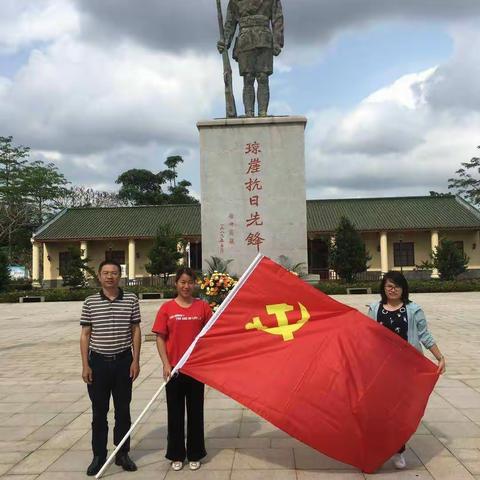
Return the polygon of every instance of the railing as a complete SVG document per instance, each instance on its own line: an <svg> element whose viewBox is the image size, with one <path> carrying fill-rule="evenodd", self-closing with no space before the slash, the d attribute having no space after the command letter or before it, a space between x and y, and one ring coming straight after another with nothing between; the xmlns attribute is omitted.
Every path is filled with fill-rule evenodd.
<svg viewBox="0 0 480 480"><path fill-rule="evenodd" d="M315 275L319 275L319 281L334 281L341 280L340 275L339 277L335 271L328 269L309 268L309 274ZM369 281L379 281L380 277L380 272L376 271L371 272L367 271L356 275L356 281L362 282Z"/></svg>
<svg viewBox="0 0 480 480"><path fill-rule="evenodd" d="M166 286L169 287L173 287L175 283L175 277L171 274L167 280L166 285L164 278L160 276L141 277L133 279L125 279L125 286L130 287L136 286L149 287L162 287Z"/></svg>

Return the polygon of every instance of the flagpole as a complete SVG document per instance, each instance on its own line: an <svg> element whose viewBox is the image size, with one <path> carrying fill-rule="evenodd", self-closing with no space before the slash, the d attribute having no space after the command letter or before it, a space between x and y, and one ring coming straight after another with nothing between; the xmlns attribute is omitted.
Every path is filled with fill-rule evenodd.
<svg viewBox="0 0 480 480"><path fill-rule="evenodd" d="M208 331L215 322L220 314L222 313L235 296L237 292L245 282L263 257L262 253L259 253L238 281L235 286L222 303L215 313L205 325L182 357L172 371L169 379L173 377L181 367L185 364L199 339L201 337ZM100 478L122 446L146 413L165 387L168 382L168 379L160 387L149 402L117 446L95 477L96 479Z"/></svg>

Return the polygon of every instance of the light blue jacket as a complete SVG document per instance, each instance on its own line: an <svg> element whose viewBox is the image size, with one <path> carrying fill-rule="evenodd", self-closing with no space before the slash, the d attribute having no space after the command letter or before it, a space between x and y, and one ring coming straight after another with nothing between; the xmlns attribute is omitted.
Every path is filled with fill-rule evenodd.
<svg viewBox="0 0 480 480"><path fill-rule="evenodd" d="M406 305L408 324L408 342L418 350L423 353L422 350L422 345L429 350L436 343L428 328L425 315L420 306L410 301L410 303ZM380 305L380 301L370 304L368 314L369 316L376 321L378 312Z"/></svg>

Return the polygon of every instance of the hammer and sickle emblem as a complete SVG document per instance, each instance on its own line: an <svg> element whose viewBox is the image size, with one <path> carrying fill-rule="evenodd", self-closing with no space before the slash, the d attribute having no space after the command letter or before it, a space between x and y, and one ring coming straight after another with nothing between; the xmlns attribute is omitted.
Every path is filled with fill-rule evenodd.
<svg viewBox="0 0 480 480"><path fill-rule="evenodd" d="M276 316L278 327L267 327L263 325L260 317L254 317L251 322L247 323L245 326L246 331L254 329L275 335L281 335L284 341L294 340L294 333L304 326L305 323L310 319L310 315L305 306L298 302L301 314L301 318L295 323L289 324L286 313L294 310L294 306L283 303L279 304L269 305L265 307L268 314Z"/></svg>

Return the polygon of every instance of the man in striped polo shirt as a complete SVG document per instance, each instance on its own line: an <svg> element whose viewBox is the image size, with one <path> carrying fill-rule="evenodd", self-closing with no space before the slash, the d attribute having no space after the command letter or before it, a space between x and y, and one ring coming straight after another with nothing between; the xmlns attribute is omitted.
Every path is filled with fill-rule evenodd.
<svg viewBox="0 0 480 480"><path fill-rule="evenodd" d="M140 371L139 362L141 342L140 317L139 303L135 294L123 291L119 287L121 268L118 262L107 260L99 265L98 278L102 288L99 293L87 297L83 306L80 323L82 327L80 342L82 362L82 377L87 386L92 405L92 439L93 459L87 470L87 475L91 476L96 475L106 461L108 430L107 415L109 408L110 396L112 396L115 410L114 444L118 445L131 426L130 405L132 393L132 383L138 376ZM115 463L128 471L134 471L138 468L128 455L130 445L128 439L116 456Z"/></svg>

